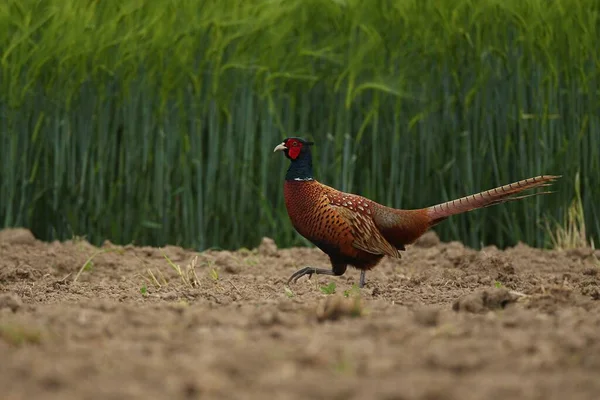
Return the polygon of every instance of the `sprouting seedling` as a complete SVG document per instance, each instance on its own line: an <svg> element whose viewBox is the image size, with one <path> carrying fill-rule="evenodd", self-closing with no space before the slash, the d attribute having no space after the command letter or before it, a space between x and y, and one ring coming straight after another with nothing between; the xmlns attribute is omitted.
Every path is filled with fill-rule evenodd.
<svg viewBox="0 0 600 400"><path fill-rule="evenodd" d="M353 284L351 288L344 291L343 293L344 297L349 297L352 295L360 295L360 289L357 284Z"/></svg>
<svg viewBox="0 0 600 400"><path fill-rule="evenodd" d="M495 288L500 288L502 287L502 283L498 281L495 281L494 284Z"/></svg>
<svg viewBox="0 0 600 400"><path fill-rule="evenodd" d="M73 283L75 283L84 270L87 271L91 271L93 266L93 262L92 261L97 255L114 251L118 251L121 249L115 248L109 248L105 249L102 249L97 251L88 258L79 270L74 279L73 278Z"/></svg>
<svg viewBox="0 0 600 400"><path fill-rule="evenodd" d="M210 276L215 282L219 279L219 275L217 270L215 268L211 268L210 272Z"/></svg>
<svg viewBox="0 0 600 400"><path fill-rule="evenodd" d="M147 290L147 286L145 284L140 288L140 292L143 296L147 296L148 292Z"/></svg>
<svg viewBox="0 0 600 400"><path fill-rule="evenodd" d="M284 289L284 291L287 297L291 298L294 297L295 294L294 293L289 287L285 286Z"/></svg>
<svg viewBox="0 0 600 400"><path fill-rule="evenodd" d="M334 294L336 289L336 285L335 282L331 282L331 283L325 286L320 287L320 289L322 293L330 295L330 294Z"/></svg>

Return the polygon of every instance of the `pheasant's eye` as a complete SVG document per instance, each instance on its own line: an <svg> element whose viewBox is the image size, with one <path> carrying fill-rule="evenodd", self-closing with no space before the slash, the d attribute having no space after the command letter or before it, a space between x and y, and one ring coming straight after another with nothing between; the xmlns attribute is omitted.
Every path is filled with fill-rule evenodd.
<svg viewBox="0 0 600 400"><path fill-rule="evenodd" d="M292 142L292 146L296 147L297 145L298 147L298 142Z"/></svg>

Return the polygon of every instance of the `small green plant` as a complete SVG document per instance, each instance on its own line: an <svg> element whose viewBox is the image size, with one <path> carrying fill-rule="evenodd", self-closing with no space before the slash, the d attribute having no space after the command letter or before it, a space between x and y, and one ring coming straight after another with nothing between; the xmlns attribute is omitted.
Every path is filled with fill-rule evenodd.
<svg viewBox="0 0 600 400"><path fill-rule="evenodd" d="M344 357L339 360L333 364L333 367L336 373L343 374L349 374L354 372L354 369L352 364L348 358Z"/></svg>
<svg viewBox="0 0 600 400"><path fill-rule="evenodd" d="M115 251L122 252L122 250L118 248L114 247L116 248L110 248L102 249L97 251L88 258L79 270L74 279L73 278L73 283L77 282L77 279L78 281L80 275L85 271L91 271L93 267L93 262L92 260L97 256L101 254Z"/></svg>
<svg viewBox="0 0 600 400"><path fill-rule="evenodd" d="M140 292L143 296L147 296L148 292L147 290L147 286L145 284L140 288Z"/></svg>
<svg viewBox="0 0 600 400"><path fill-rule="evenodd" d="M500 288L502 287L502 283L498 281L495 281L494 283L494 287L496 288Z"/></svg>
<svg viewBox="0 0 600 400"><path fill-rule="evenodd" d="M219 277L218 271L214 268L211 268L210 272L210 276L215 282L218 281Z"/></svg>
<svg viewBox="0 0 600 400"><path fill-rule="evenodd" d="M250 266L254 266L258 265L258 259L255 257L248 257L243 259L246 265Z"/></svg>
<svg viewBox="0 0 600 400"><path fill-rule="evenodd" d="M349 297L352 295L360 295L360 289L357 284L353 284L351 288L343 291L345 292L343 292L344 297Z"/></svg>
<svg viewBox="0 0 600 400"><path fill-rule="evenodd" d="M287 297L291 298L295 296L294 292L288 287L286 285L284 288L284 291Z"/></svg>
<svg viewBox="0 0 600 400"><path fill-rule="evenodd" d="M328 295L334 294L336 289L336 285L335 282L331 282L331 283L325 286L320 287L321 292Z"/></svg>

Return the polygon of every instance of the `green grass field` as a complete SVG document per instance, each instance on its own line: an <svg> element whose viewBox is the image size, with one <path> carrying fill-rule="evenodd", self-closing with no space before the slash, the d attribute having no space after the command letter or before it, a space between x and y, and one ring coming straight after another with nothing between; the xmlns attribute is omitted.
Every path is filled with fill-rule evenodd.
<svg viewBox="0 0 600 400"><path fill-rule="evenodd" d="M155 2L136 0L8 0L0 3L0 226L28 226L40 239L62 239L85 234L90 241L158 245L172 243L201 249L254 247L263 235L273 237L281 247L306 243L291 228L283 203L282 182L288 162L271 152L284 136L299 134L314 139L318 180L395 207L412 208L426 206L539 174L563 174L552 195L494 207L452 218L435 229L444 240L459 240L477 248L482 244L511 245L520 240L537 247L550 244L544 225L545 218L563 219L575 195L575 174L580 173L582 207L589 237L600 238L600 158L599 3L595 1L541 0L372 1L314 0L188 0Z"/></svg>

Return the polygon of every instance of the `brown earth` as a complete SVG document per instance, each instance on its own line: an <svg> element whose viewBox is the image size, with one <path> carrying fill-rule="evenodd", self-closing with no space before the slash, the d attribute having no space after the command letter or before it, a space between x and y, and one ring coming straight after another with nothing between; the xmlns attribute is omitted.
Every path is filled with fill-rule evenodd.
<svg viewBox="0 0 600 400"><path fill-rule="evenodd" d="M501 252L492 246L476 252L456 242L440 243L433 234L406 251L400 261L385 259L379 267L367 274L367 288L352 288L360 273L350 268L345 276L302 278L286 292L284 282L297 268L307 265L327 267L327 258L319 250L305 248L279 249L266 238L258 249L233 252L208 251L200 254L175 247L158 248L110 245L97 249L83 240L48 243L37 241L27 230L15 229L0 231L0 398L4 400L41 398L46 399L384 399L599 399L600 391L600 252L587 249L562 252L533 249L522 244ZM198 254L193 278L187 285L162 255L184 268ZM336 283L335 294L325 293L331 281ZM148 271L152 271L161 288L155 285ZM92 255L92 261L77 275Z"/></svg>

